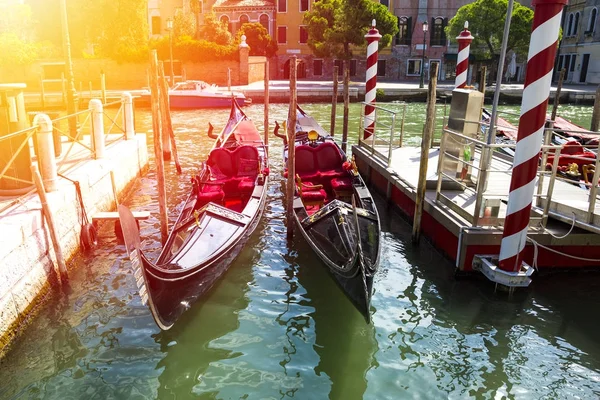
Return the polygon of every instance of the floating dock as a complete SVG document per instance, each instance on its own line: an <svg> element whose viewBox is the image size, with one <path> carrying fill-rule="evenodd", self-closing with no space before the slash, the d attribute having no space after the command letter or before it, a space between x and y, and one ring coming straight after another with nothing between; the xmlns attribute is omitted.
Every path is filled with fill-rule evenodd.
<svg viewBox="0 0 600 400"><path fill-rule="evenodd" d="M457 272L470 272L477 268L476 255L499 255L512 170L512 159L497 151L502 145L491 145L492 156L487 187L480 186L481 154L487 143L444 128L441 146L432 146L429 150L426 190L421 224L422 232L439 250L455 263ZM557 174L555 165L554 171L540 171L533 203L523 261L539 270L566 268L599 267L600 255L600 208L595 200L596 191L560 178ZM398 207L407 218L413 221L419 174L421 147L401 147L392 125L391 131L374 136L352 147L352 151L361 175L377 190L386 196L389 202ZM471 161L467 162L455 153L444 147L444 140L459 143L458 147L468 145L475 149ZM440 164L440 154L442 163L452 162L456 165L452 171L461 171L461 163L469 172L468 179L461 180L460 173L446 173ZM549 152L552 146L544 146Z"/></svg>

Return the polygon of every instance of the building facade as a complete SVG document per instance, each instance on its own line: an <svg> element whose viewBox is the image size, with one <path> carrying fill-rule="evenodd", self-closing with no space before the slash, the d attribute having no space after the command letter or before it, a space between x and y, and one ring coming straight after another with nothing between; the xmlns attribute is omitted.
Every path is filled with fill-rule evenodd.
<svg viewBox="0 0 600 400"><path fill-rule="evenodd" d="M427 76L430 62L438 62L440 66L438 79L444 81L454 81L458 47L455 39L446 37L444 29L460 7L468 3L468 0L377 0L386 7L397 17L399 31L389 47L379 52L378 79L382 81L419 81L422 67ZM298 79L331 80L334 65L340 66L340 80L341 78L341 61L316 58L308 46L308 34L303 22L304 14L311 9L314 0L202 0L201 14L212 11L222 21L227 23L230 31L234 34L244 22L260 22L279 45L276 59L271 62L272 79L287 79L289 74L289 61L292 55L298 56ZM164 34L168 34L164 20L179 11L190 12L190 0L148 0L148 18L150 29L150 36ZM365 49L351 60L349 65L351 80L361 80L365 79L366 61ZM471 66L468 75L467 83L473 83L474 79L473 66ZM428 31L424 34L423 23L427 22ZM600 0L586 0L590 2Z"/></svg>
<svg viewBox="0 0 600 400"><path fill-rule="evenodd" d="M600 0L571 0L564 10L562 21L562 39L560 43L556 64L555 77L562 68L566 69L565 83L596 84L600 83L600 29L598 29L598 15L600 4Z"/></svg>

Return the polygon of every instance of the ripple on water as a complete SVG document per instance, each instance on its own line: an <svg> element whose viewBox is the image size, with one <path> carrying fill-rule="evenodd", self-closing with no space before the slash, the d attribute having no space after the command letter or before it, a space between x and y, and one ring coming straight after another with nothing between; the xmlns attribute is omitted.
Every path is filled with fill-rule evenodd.
<svg viewBox="0 0 600 400"><path fill-rule="evenodd" d="M141 304L123 245L117 243L109 223L100 228L101 245L91 254L76 258L71 276L73 291L68 297L56 295L0 364L0 398L54 399L75 398L160 398L335 399L462 398L598 398L600 394L600 345L597 339L597 322L591 313L600 308L598 275L587 278L537 278L534 287L510 300L495 294L485 281L453 280L453 266L424 240L418 248L411 245L411 227L377 199L384 230L381 266L375 280L372 304L373 324L368 325L332 281L301 237L286 241L281 142L272 137L269 201L257 230L230 269L203 300L194 305L170 331L160 332L146 307ZM219 131L227 115L227 110L176 112L172 114L184 176L178 177L172 164L166 165L169 221L173 223L186 195L189 179L212 144L205 134L208 121ZM153 171L138 181L125 205L150 211L153 217L140 223L151 259L161 251L155 176ZM407 104L404 143L419 145L423 122L423 104ZM585 127L589 124L590 108L562 105L560 111ZM308 104L305 109L329 127L329 107ZM138 131L151 131L149 112L137 112ZM272 105L270 119L281 121L288 115L286 105ZM252 105L245 110L262 126L262 105ZM358 118L351 118L350 138L356 141ZM359 115L358 104L351 104L351 115ZM340 106L337 125L341 134L342 123Z"/></svg>

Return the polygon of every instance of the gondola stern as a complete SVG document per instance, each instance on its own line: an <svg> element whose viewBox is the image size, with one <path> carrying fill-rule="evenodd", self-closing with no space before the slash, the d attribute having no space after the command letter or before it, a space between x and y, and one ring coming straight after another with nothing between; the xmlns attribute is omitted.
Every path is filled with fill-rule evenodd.
<svg viewBox="0 0 600 400"><path fill-rule="evenodd" d="M169 330L174 324L166 322L159 314L153 301L152 294L149 290L147 270L150 268L155 268L154 264L144 255L141 249L141 243L139 231L136 220L129 208L123 205L119 205L118 208L119 217L125 245L129 257L140 297L143 304L149 307L154 320L161 330Z"/></svg>

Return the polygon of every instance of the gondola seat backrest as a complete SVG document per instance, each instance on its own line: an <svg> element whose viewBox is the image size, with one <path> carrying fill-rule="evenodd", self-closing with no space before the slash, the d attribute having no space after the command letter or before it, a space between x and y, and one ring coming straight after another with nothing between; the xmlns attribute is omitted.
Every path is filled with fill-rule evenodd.
<svg viewBox="0 0 600 400"><path fill-rule="evenodd" d="M212 176L218 180L225 180L238 177L253 177L258 174L259 164L259 154L255 147L249 145L245 145L239 147L232 151L224 148L217 148L212 150L209 156L207 163L211 171Z"/></svg>
<svg viewBox="0 0 600 400"><path fill-rule="evenodd" d="M320 172L325 171L338 170L342 168L343 160L341 154L336 145L330 142L324 142L315 149L315 153L316 163Z"/></svg>
<svg viewBox="0 0 600 400"><path fill-rule="evenodd" d="M314 149L307 145L300 145L295 148L295 172L303 179L309 179L318 175L318 169L316 163L315 164Z"/></svg>

